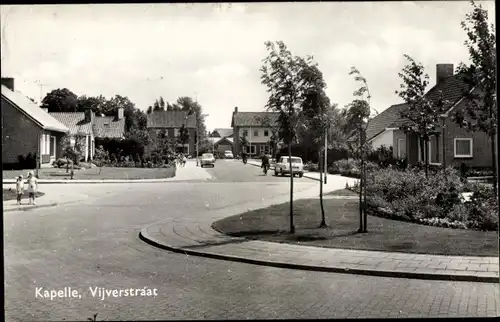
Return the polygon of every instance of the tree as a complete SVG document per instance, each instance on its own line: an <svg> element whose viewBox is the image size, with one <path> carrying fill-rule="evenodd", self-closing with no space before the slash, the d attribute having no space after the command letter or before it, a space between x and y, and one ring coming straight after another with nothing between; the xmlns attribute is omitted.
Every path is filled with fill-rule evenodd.
<svg viewBox="0 0 500 322"><path fill-rule="evenodd" d="M98 149L95 150L95 152L93 160L99 168L99 176L101 173L102 168L109 159L109 155L108 151L104 150L103 146L101 144Z"/></svg>
<svg viewBox="0 0 500 322"><path fill-rule="evenodd" d="M246 152L247 148L249 145L249 143L246 137L245 136L241 136L243 137L240 137L240 143L241 149L242 151Z"/></svg>
<svg viewBox="0 0 500 322"><path fill-rule="evenodd" d="M190 113L194 114L196 119L197 129L196 134L197 132L196 141L198 142L202 142L206 139L206 135L207 131L206 132L205 118L203 114L203 109L201 105L196 101L194 101L191 97L185 96L177 98L177 102L174 106L174 110L181 110Z"/></svg>
<svg viewBox="0 0 500 322"><path fill-rule="evenodd" d="M102 114L102 108L106 102L106 98L105 97L101 95L97 97L88 97L85 95L78 97L77 102L77 111L82 112L86 111L87 109L91 109L92 111L98 115Z"/></svg>
<svg viewBox="0 0 500 322"><path fill-rule="evenodd" d="M167 102L167 105L166 110L169 111L173 111L174 110L174 106L171 104Z"/></svg>
<svg viewBox="0 0 500 322"><path fill-rule="evenodd" d="M147 110L147 114L151 114L153 111L153 107L151 106L149 106Z"/></svg>
<svg viewBox="0 0 500 322"><path fill-rule="evenodd" d="M428 178L429 157L428 152L429 139L433 135L438 135L441 127L440 122L441 115L445 113L445 104L441 92L437 100L431 100L426 97L426 89L429 83L429 76L424 72L424 68L422 64L417 62L408 55L404 55L409 62L398 75L404 81L400 86L401 90L396 92L407 104L408 108L401 111L401 118L408 120L401 128L407 133L415 133L419 136L421 147L422 156L425 163L425 174Z"/></svg>
<svg viewBox="0 0 500 322"><path fill-rule="evenodd" d="M186 128L184 124L182 124L179 131L179 143L182 144L183 147L188 143L189 139L189 132L188 128Z"/></svg>
<svg viewBox="0 0 500 322"><path fill-rule="evenodd" d="M495 28L493 24L489 25L488 13L485 9L471 1L473 9L471 13L466 14L465 21L461 21L461 26L466 33L468 39L464 42L468 50L471 63L467 65L463 63L459 64L458 71L459 76L467 86L464 94L467 102L465 109L457 111L454 116L456 123L473 132L483 132L488 136L491 144L492 164L494 179L494 192L496 196L498 192L498 178L496 142L498 115L496 89L496 41Z"/></svg>
<svg viewBox="0 0 500 322"><path fill-rule="evenodd" d="M161 111L161 109L158 99L154 102L153 109L153 111Z"/></svg>
<svg viewBox="0 0 500 322"><path fill-rule="evenodd" d="M77 134L78 135L65 135L62 140L62 144L63 150L62 156L68 160L71 160L73 164L78 165L79 162L84 155L85 149L85 142L86 136ZM69 165L69 162L66 163ZM68 166L67 169L68 172Z"/></svg>
<svg viewBox="0 0 500 322"><path fill-rule="evenodd" d="M367 232L366 194L366 169L365 165L366 153L368 149L368 143L366 139L366 131L368 124L369 117L371 113L370 100L371 97L366 79L362 75L358 69L352 66L349 75L353 75L356 82L360 83L360 87L354 91L353 96L358 97L348 106L347 115L348 124L349 122L356 129L358 140L359 155L361 162L361 169L359 198L360 204L359 208L360 212L360 227L358 232Z"/></svg>
<svg viewBox="0 0 500 322"><path fill-rule="evenodd" d="M267 41L265 44L268 54L264 60L261 69L260 67L262 84L266 85L269 96L268 101L266 105L267 109L279 113L278 119L279 129L278 134L288 147L289 166L291 171L290 180L290 234L295 232L293 217L293 179L294 175L292 166L291 153L292 144L296 140L299 129L303 124L302 119L302 109L306 91L310 85L306 83L305 74L304 69L308 69L313 64L311 55L305 59L293 55L282 41L278 41L274 43Z"/></svg>
<svg viewBox="0 0 500 322"><path fill-rule="evenodd" d="M163 97L160 96L159 104L160 110L165 111L165 102L163 98Z"/></svg>
<svg viewBox="0 0 500 322"><path fill-rule="evenodd" d="M49 112L77 112L77 102L78 96L66 88L61 89L56 89L47 94L42 101L41 108L47 108Z"/></svg>

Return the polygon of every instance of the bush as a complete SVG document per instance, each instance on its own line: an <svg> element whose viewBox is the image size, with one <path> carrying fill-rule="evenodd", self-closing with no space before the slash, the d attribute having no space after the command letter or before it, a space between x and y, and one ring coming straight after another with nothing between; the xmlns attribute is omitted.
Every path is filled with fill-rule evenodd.
<svg viewBox="0 0 500 322"><path fill-rule="evenodd" d="M397 218L441 227L483 229L491 230L496 229L497 221L498 205L493 195L493 189L488 187L462 181L459 172L450 168L436 173L428 178L425 178L425 174L420 170L416 169L405 171L401 171L388 168L367 172L367 189L368 207L375 209L384 208L385 210L377 213ZM461 193L473 191L473 196L470 202L462 204Z"/></svg>
<svg viewBox="0 0 500 322"><path fill-rule="evenodd" d="M64 158L60 158L56 160L51 164L55 167L60 168L66 167L66 166L69 162L69 166L71 166L73 162L74 161L70 160Z"/></svg>

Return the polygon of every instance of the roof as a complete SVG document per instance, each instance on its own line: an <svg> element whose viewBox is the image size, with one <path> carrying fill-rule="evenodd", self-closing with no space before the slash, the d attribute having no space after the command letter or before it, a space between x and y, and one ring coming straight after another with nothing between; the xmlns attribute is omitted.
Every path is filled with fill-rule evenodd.
<svg viewBox="0 0 500 322"><path fill-rule="evenodd" d="M444 108L447 111L455 105L460 99L464 97L464 93L469 89L468 85L460 78L460 75L454 75L445 78L438 84L432 88L427 92L426 97L430 100L435 102L438 99L440 90L442 92L443 98L448 103L445 103Z"/></svg>
<svg viewBox="0 0 500 322"><path fill-rule="evenodd" d="M379 134L383 132L386 128L397 127L393 124L401 119L400 113L408 106L405 102L401 104L396 104L391 106L379 114L369 121L366 136L369 141Z"/></svg>
<svg viewBox="0 0 500 322"><path fill-rule="evenodd" d="M233 114L232 127L239 126L237 127L245 126L254 127L261 126L268 126L272 125L277 122L279 116L279 112L237 112Z"/></svg>
<svg viewBox="0 0 500 322"><path fill-rule="evenodd" d="M196 115L192 115L188 116L186 111L155 111L152 113L147 115L147 128L180 128L183 124L188 128L196 128ZM187 120L185 119L187 115Z"/></svg>
<svg viewBox="0 0 500 322"><path fill-rule="evenodd" d="M233 135L233 129L231 128L216 128L212 133L212 134L216 132L217 133L218 133L220 137L229 137Z"/></svg>
<svg viewBox="0 0 500 322"><path fill-rule="evenodd" d="M43 110L38 105L34 103L20 92L10 90L10 89L3 85L1 87L1 96L11 103L11 104L19 109L22 113L26 115L30 118L41 127L46 130L66 133L70 130L66 126Z"/></svg>
<svg viewBox="0 0 500 322"><path fill-rule="evenodd" d="M69 134L72 135L80 134L81 135L92 135L92 127L90 122L85 122L85 112L51 112L50 115L69 128Z"/></svg>
<svg viewBox="0 0 500 322"><path fill-rule="evenodd" d="M99 116L94 118L93 128L95 137L104 138L120 138L124 137L125 133L125 118L119 119L113 116Z"/></svg>
<svg viewBox="0 0 500 322"><path fill-rule="evenodd" d="M227 141L231 144L233 144L233 138L222 137L210 137L206 139L212 144L218 144L222 142L223 141Z"/></svg>
<svg viewBox="0 0 500 322"><path fill-rule="evenodd" d="M233 140L232 138L222 137L224 138L220 138L220 140L214 143L216 144L220 144L225 141L231 144L232 146L233 144Z"/></svg>

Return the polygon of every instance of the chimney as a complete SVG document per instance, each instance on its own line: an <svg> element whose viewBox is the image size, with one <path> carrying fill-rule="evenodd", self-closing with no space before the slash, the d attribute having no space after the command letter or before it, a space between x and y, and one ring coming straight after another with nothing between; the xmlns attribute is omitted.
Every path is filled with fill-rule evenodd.
<svg viewBox="0 0 500 322"><path fill-rule="evenodd" d="M437 64L436 67L436 84L439 84L444 78L455 75L454 74L454 65L452 64Z"/></svg>
<svg viewBox="0 0 500 322"><path fill-rule="evenodd" d="M14 91L14 78L3 78L2 76L1 81L1 85L3 85L10 89L12 91Z"/></svg>
<svg viewBox="0 0 500 322"><path fill-rule="evenodd" d="M120 120L124 118L124 110L123 108L119 108L117 112L117 119Z"/></svg>
<svg viewBox="0 0 500 322"><path fill-rule="evenodd" d="M91 108L87 108L84 113L85 113L85 117L84 119L85 123L90 123L92 122L94 117L93 116L94 113Z"/></svg>
<svg viewBox="0 0 500 322"><path fill-rule="evenodd" d="M234 107L234 113L238 113L238 107Z"/></svg>

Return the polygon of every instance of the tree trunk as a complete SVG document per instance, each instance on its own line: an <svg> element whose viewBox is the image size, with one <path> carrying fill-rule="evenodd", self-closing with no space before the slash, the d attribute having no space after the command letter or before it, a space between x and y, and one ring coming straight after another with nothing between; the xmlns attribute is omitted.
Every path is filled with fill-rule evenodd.
<svg viewBox="0 0 500 322"><path fill-rule="evenodd" d="M493 184L495 198L497 196L498 192L498 175L497 171L498 171L497 163L496 146L495 135L491 136L490 135L491 145L492 162L493 178Z"/></svg>
<svg viewBox="0 0 500 322"><path fill-rule="evenodd" d="M101 174L102 166L102 164L99 168L99 176Z"/></svg>
<svg viewBox="0 0 500 322"><path fill-rule="evenodd" d="M363 228L363 232L367 233L367 195L366 197L367 191L367 186L366 188L367 182L367 178L365 156L366 153L363 149L363 155L362 153L363 159L362 173L363 175L363 215L364 219L363 222L364 226ZM366 142L366 128L363 132L363 141Z"/></svg>
<svg viewBox="0 0 500 322"><path fill-rule="evenodd" d="M295 231L293 216L293 178L294 174L293 173L291 155L292 157L292 152L291 139L288 148L289 165L290 169L290 233L294 235Z"/></svg>
<svg viewBox="0 0 500 322"><path fill-rule="evenodd" d="M425 164L424 166L425 170L425 174L426 178L428 178L429 160L428 141L428 137L424 138L424 155L425 159L424 160Z"/></svg>
<svg viewBox="0 0 500 322"><path fill-rule="evenodd" d="M363 221L363 185L364 187L363 176L361 172L360 174L359 187L359 220L360 226L358 232L363 232L363 226L364 228ZM364 164L362 154L363 149L363 145L364 145L362 136L360 135L360 139L359 137L360 145L360 150L359 155L361 163L361 171L363 168ZM360 132L361 134L361 129L360 127Z"/></svg>
<svg viewBox="0 0 500 322"><path fill-rule="evenodd" d="M322 218L321 223L319 227L321 228L325 228L327 227L325 215L323 200L323 165L321 152L321 148L320 148L318 153L319 161L320 181L320 198L321 216Z"/></svg>

